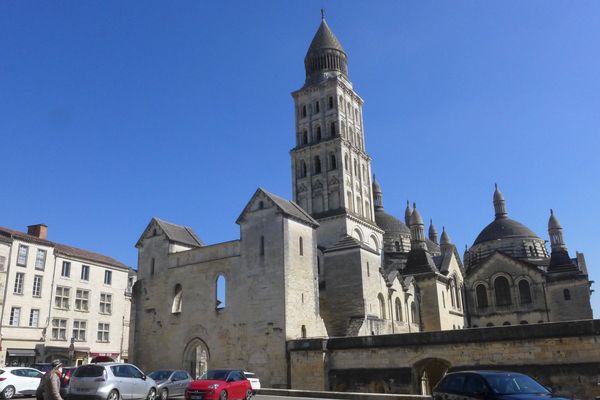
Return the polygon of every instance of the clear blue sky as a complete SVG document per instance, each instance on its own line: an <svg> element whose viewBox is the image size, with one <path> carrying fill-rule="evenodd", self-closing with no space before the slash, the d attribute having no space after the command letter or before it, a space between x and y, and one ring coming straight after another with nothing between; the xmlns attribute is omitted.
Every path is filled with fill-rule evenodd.
<svg viewBox="0 0 600 400"><path fill-rule="evenodd" d="M600 290L600 168L598 164L600 145L600 1L505 1L487 2L391 1L225 1L68 1L46 2L21 0L0 2L0 132L1 170L0 225L23 230L28 224L47 223L51 240L105 253L135 267L135 243L152 216L191 226L207 244L239 238L236 218L258 186L290 199L291 195L290 149L294 146L293 102L289 92L301 87L304 80L303 58L320 21L319 8L326 7L328 22L348 53L350 78L365 101L364 114L367 150L373 158L373 169L383 186L385 210L402 217L406 200L416 201L425 219L433 218L440 232L443 224L461 252L493 218L492 195L494 182L498 182L506 197L509 215L547 239L548 210L553 207L563 225L570 252L584 251L592 278ZM600 293L592 295L596 316L600 308Z"/></svg>

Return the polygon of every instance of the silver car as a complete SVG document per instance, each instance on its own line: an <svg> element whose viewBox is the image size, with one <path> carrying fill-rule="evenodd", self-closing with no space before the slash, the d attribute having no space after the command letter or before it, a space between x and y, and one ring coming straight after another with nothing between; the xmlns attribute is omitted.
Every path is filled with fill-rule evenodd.
<svg viewBox="0 0 600 400"><path fill-rule="evenodd" d="M166 370L157 370L147 375L156 381L157 387L157 391L161 400L166 400L171 396L183 396L188 385L192 380L191 376L186 371L165 369Z"/></svg>
<svg viewBox="0 0 600 400"><path fill-rule="evenodd" d="M73 374L70 381L70 390L69 399L72 400L120 400L141 399L156 400L157 388L156 383L153 379L148 377L134 365L122 363L99 363L85 365L78 367Z"/></svg>

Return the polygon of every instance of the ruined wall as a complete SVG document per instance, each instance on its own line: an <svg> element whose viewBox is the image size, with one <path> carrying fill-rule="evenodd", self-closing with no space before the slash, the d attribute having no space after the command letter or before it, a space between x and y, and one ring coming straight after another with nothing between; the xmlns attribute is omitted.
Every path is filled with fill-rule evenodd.
<svg viewBox="0 0 600 400"><path fill-rule="evenodd" d="M600 319L543 324L512 326L392 335L287 342L289 348L293 389L314 386L312 377L303 378L301 372L305 366L302 360L315 358L298 356L294 353L319 353L326 360L325 367L327 376L323 390L374 391L400 393L421 393L421 378L425 370L431 377L443 374L444 370L479 369L495 369L516 370L530 373L543 384L552 387L562 394L574 395L582 399L592 399L600 394L597 386L600 374ZM438 380L429 382L431 387ZM359 374L362 378L356 379Z"/></svg>

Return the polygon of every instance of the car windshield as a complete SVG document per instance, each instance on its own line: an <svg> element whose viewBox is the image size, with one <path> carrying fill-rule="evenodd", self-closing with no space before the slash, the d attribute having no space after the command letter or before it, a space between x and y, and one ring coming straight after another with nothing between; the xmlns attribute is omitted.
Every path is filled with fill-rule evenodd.
<svg viewBox="0 0 600 400"><path fill-rule="evenodd" d="M148 376L154 380L157 381L167 380L170 376L172 372L172 370L160 370L150 373Z"/></svg>
<svg viewBox="0 0 600 400"><path fill-rule="evenodd" d="M103 376L104 372L104 368L102 366L94 365L89 364L89 365L82 366L76 369L73 376L80 378L84 378L99 377Z"/></svg>
<svg viewBox="0 0 600 400"><path fill-rule="evenodd" d="M255 374L253 373L246 373L248 372L244 373L244 376L249 379L251 378L255 378Z"/></svg>
<svg viewBox="0 0 600 400"><path fill-rule="evenodd" d="M200 380L225 380L227 376L230 371L226 370L209 370L200 377Z"/></svg>
<svg viewBox="0 0 600 400"><path fill-rule="evenodd" d="M524 394L546 394L550 393L549 391L533 379L526 375L521 375L509 374L503 375L497 374L499 375L487 375L485 378L492 388L494 392L501 395Z"/></svg>

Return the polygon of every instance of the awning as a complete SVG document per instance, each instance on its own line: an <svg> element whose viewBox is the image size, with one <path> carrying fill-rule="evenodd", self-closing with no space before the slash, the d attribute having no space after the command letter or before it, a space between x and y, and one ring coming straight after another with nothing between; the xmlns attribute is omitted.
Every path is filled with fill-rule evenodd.
<svg viewBox="0 0 600 400"><path fill-rule="evenodd" d="M120 353L118 352L91 352L90 355L92 357L118 357Z"/></svg>
<svg viewBox="0 0 600 400"><path fill-rule="evenodd" d="M7 354L8 356L17 357L34 357L37 355L35 350L25 349L7 349Z"/></svg>

